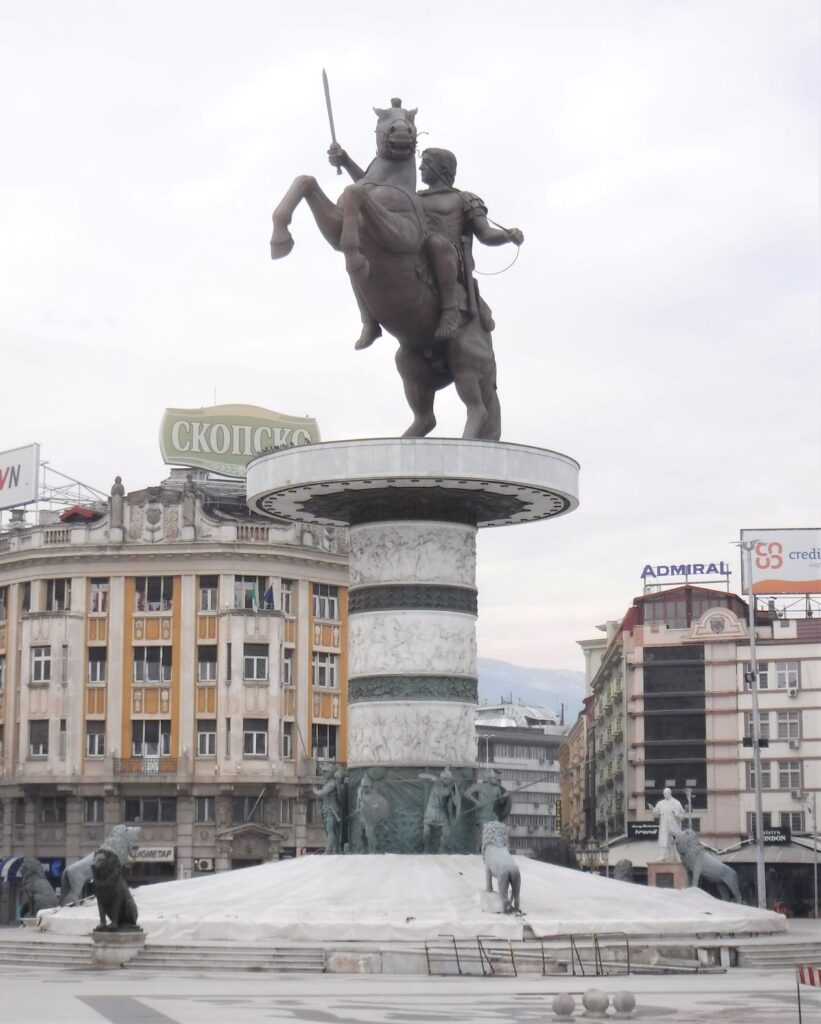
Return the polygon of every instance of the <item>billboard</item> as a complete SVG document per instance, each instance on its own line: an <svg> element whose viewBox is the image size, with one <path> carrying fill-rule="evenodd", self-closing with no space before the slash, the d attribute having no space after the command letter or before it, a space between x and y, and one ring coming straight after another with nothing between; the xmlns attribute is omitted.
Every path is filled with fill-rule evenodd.
<svg viewBox="0 0 821 1024"><path fill-rule="evenodd" d="M755 544L752 554L752 589L755 594L821 593L821 528L803 528L798 529L765 529L761 530L743 529L740 534L742 543L751 541ZM747 566L746 556L742 555L742 582L745 593L750 587L746 576Z"/></svg>
<svg viewBox="0 0 821 1024"><path fill-rule="evenodd" d="M0 453L0 510L36 501L38 496L40 453L40 444L32 444L27 446Z"/></svg>
<svg viewBox="0 0 821 1024"><path fill-rule="evenodd" d="M166 464L205 469L225 476L245 477L247 463L264 449L320 442L319 427L314 419L306 417L293 417L252 405L218 405L210 407L187 409L172 408L165 410L160 429L160 446L163 459Z"/></svg>

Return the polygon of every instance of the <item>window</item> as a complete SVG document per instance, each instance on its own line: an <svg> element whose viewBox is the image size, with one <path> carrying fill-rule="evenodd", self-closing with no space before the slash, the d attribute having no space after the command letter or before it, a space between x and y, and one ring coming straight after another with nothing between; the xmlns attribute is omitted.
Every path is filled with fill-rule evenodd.
<svg viewBox="0 0 821 1024"><path fill-rule="evenodd" d="M262 796L258 794L253 796L236 797L232 798L232 824L241 824L249 822L264 823L264 808Z"/></svg>
<svg viewBox="0 0 821 1024"><path fill-rule="evenodd" d="M71 584L70 579L55 579L46 581L46 590L45 611L60 612L70 610Z"/></svg>
<svg viewBox="0 0 821 1024"><path fill-rule="evenodd" d="M313 584L313 616L317 619L338 620L338 586L323 584Z"/></svg>
<svg viewBox="0 0 821 1024"><path fill-rule="evenodd" d="M64 824L66 820L66 801L65 797L42 797L40 800L40 824Z"/></svg>
<svg viewBox="0 0 821 1024"><path fill-rule="evenodd" d="M293 731L294 723L290 721L282 721L281 748L281 758L290 760L293 756Z"/></svg>
<svg viewBox="0 0 821 1024"><path fill-rule="evenodd" d="M143 647L133 648L133 680L135 684L149 684L170 683L172 676L172 654L173 648L169 646L159 647Z"/></svg>
<svg viewBox="0 0 821 1024"><path fill-rule="evenodd" d="M0 655L0 691L1 693L4 687L5 677L5 670L6 662L5 655Z"/></svg>
<svg viewBox="0 0 821 1024"><path fill-rule="evenodd" d="M31 648L31 679L32 683L46 683L50 681L51 677L51 648L49 644L45 646L36 646Z"/></svg>
<svg viewBox="0 0 821 1024"><path fill-rule="evenodd" d="M793 811L789 812L780 812L780 824L782 828L787 828L794 832L801 832L805 831L804 820L804 813L800 811Z"/></svg>
<svg viewBox="0 0 821 1024"><path fill-rule="evenodd" d="M102 797L84 797L83 814L83 821L87 824L101 824L104 820L104 801Z"/></svg>
<svg viewBox="0 0 821 1024"><path fill-rule="evenodd" d="M769 712L759 712L759 734L762 739L770 737L770 716ZM749 737L753 737L753 717L751 712L745 712L745 736Z"/></svg>
<svg viewBox="0 0 821 1024"><path fill-rule="evenodd" d="M88 649L88 685L104 685L106 681L107 649L103 647Z"/></svg>
<svg viewBox="0 0 821 1024"><path fill-rule="evenodd" d="M49 722L46 720L33 720L29 722L29 754L31 758L43 757L47 757L49 750Z"/></svg>
<svg viewBox="0 0 821 1024"><path fill-rule="evenodd" d="M0 587L0 622L5 622L7 619L8 595L8 587Z"/></svg>
<svg viewBox="0 0 821 1024"><path fill-rule="evenodd" d="M294 614L294 580L282 578L280 586L280 592L281 610L284 615L289 616Z"/></svg>
<svg viewBox="0 0 821 1024"><path fill-rule="evenodd" d="M58 745L58 754L60 758L65 758L66 754L67 740L67 724L65 719L61 719L59 722Z"/></svg>
<svg viewBox="0 0 821 1024"><path fill-rule="evenodd" d="M162 720L144 720L132 721L132 756L141 757L148 757L169 756L171 747L171 720L164 719Z"/></svg>
<svg viewBox="0 0 821 1024"><path fill-rule="evenodd" d="M215 822L215 800L214 796L197 796L195 799L195 823L200 823L202 824Z"/></svg>
<svg viewBox="0 0 821 1024"><path fill-rule="evenodd" d="M798 688L800 674L798 661L778 661L774 662L757 662L759 689L777 688L779 689ZM751 689L751 683L749 679L750 666L748 662L745 666L745 686L747 690Z"/></svg>
<svg viewBox="0 0 821 1024"><path fill-rule="evenodd" d="M245 576L237 575L234 579L234 607L239 609L252 610L257 610L262 607L268 588L265 576Z"/></svg>
<svg viewBox="0 0 821 1024"><path fill-rule="evenodd" d="M294 648L283 648L282 652L281 683L284 687L293 685L294 677L293 673L294 663Z"/></svg>
<svg viewBox="0 0 821 1024"><path fill-rule="evenodd" d="M306 823L309 825L322 825L321 805L321 801L317 799L308 799L307 806Z"/></svg>
<svg viewBox="0 0 821 1024"><path fill-rule="evenodd" d="M211 757L216 756L216 720L197 720L197 757Z"/></svg>
<svg viewBox="0 0 821 1024"><path fill-rule="evenodd" d="M337 753L337 742L338 726L316 723L312 727L312 749L314 758L336 761Z"/></svg>
<svg viewBox="0 0 821 1024"><path fill-rule="evenodd" d="M124 817L126 822L157 823L173 823L177 821L177 801L175 797L144 797L140 798L127 798L124 802Z"/></svg>
<svg viewBox="0 0 821 1024"><path fill-rule="evenodd" d="M108 612L109 592L109 580L105 578L93 578L90 583L90 612L93 614L104 614Z"/></svg>
<svg viewBox="0 0 821 1024"><path fill-rule="evenodd" d="M4 725L0 722L0 760L1 762L3 757L4 751ZM2 806L2 801L0 801L0 806Z"/></svg>
<svg viewBox="0 0 821 1024"><path fill-rule="evenodd" d="M294 798L280 798L279 821L283 824L293 824L294 810Z"/></svg>
<svg viewBox="0 0 821 1024"><path fill-rule="evenodd" d="M255 719L245 718L243 722L243 752L245 756L267 756L268 719Z"/></svg>
<svg viewBox="0 0 821 1024"><path fill-rule="evenodd" d="M777 714L777 737L779 740L800 739L801 735L801 711L779 711Z"/></svg>
<svg viewBox="0 0 821 1024"><path fill-rule="evenodd" d="M21 607L23 613L29 613L31 606L31 581L26 581L22 584Z"/></svg>
<svg viewBox="0 0 821 1024"><path fill-rule="evenodd" d="M199 612L216 612L218 609L218 576L201 576L199 579Z"/></svg>
<svg viewBox="0 0 821 1024"><path fill-rule="evenodd" d="M755 812L747 812L747 833L752 838L756 838L756 816ZM765 830L772 828L772 812L762 812L762 825Z"/></svg>
<svg viewBox="0 0 821 1024"><path fill-rule="evenodd" d="M761 786L762 790L767 790L771 788L771 763L764 761L761 767ZM755 772L753 762L748 762L746 766L747 774L747 790L755 790Z"/></svg>
<svg viewBox="0 0 821 1024"><path fill-rule="evenodd" d="M217 645L198 645L198 675L197 677L199 682L216 682L217 676Z"/></svg>
<svg viewBox="0 0 821 1024"><path fill-rule="evenodd" d="M269 649L267 644L244 644L244 666L243 679L250 681L268 681L268 653Z"/></svg>
<svg viewBox="0 0 821 1024"><path fill-rule="evenodd" d="M778 765L779 788L786 790L800 790L802 786L801 781L801 761L780 761Z"/></svg>
<svg viewBox="0 0 821 1024"><path fill-rule="evenodd" d="M14 824L20 826L25 824L26 814L25 816L26 802L24 798L13 798L13 820Z"/></svg>
<svg viewBox="0 0 821 1024"><path fill-rule="evenodd" d="M103 757L105 754L105 721L86 721L86 752L88 758Z"/></svg>
<svg viewBox="0 0 821 1024"><path fill-rule="evenodd" d="M651 599L643 602L644 625L662 625L672 629L684 628L688 627L687 605L686 598L683 596L676 598L671 597Z"/></svg>
<svg viewBox="0 0 821 1024"><path fill-rule="evenodd" d="M162 612L171 610L173 598L173 577L150 576L137 578L135 582L135 610L141 612Z"/></svg>
<svg viewBox="0 0 821 1024"><path fill-rule="evenodd" d="M312 657L313 686L328 688L336 688L338 684L338 677L339 655L326 652L314 651Z"/></svg>
<svg viewBox="0 0 821 1024"><path fill-rule="evenodd" d="M799 686L799 666L797 661L776 661L774 665L776 678L777 688L785 689Z"/></svg>

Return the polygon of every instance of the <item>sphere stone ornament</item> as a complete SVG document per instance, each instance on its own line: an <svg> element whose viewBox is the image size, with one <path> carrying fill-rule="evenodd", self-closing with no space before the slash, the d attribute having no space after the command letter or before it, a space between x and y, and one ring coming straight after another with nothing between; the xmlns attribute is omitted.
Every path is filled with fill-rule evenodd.
<svg viewBox="0 0 821 1024"><path fill-rule="evenodd" d="M613 1006L618 1015L626 1017L631 1016L636 1006L636 999L634 993L627 991L619 991L614 994L613 999Z"/></svg>
<svg viewBox="0 0 821 1024"><path fill-rule="evenodd" d="M575 998L571 993L565 992L561 992L554 996L552 1002L552 1009L556 1016L561 1019L568 1019L572 1017L575 1009Z"/></svg>
<svg viewBox="0 0 821 1024"><path fill-rule="evenodd" d="M588 990L583 994L582 999L583 1004L589 1016L605 1016L609 1003L609 996L603 990L593 988Z"/></svg>

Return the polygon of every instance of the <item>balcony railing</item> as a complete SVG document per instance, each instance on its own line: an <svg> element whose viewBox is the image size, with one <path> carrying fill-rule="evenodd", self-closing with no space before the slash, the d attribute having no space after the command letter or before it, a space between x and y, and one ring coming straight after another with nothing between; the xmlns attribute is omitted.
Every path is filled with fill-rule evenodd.
<svg viewBox="0 0 821 1024"><path fill-rule="evenodd" d="M177 757L159 756L148 756L142 757L113 758L113 770L115 775L141 775L152 776L176 774L178 769L178 761Z"/></svg>

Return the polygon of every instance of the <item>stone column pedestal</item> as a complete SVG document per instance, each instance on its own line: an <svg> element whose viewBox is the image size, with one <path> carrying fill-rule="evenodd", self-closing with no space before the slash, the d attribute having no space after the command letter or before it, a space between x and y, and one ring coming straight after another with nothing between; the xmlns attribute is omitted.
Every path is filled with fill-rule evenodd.
<svg viewBox="0 0 821 1024"><path fill-rule="evenodd" d="M146 935L141 929L118 931L92 931L93 946L92 951L92 964L99 969L113 969L122 967L136 956L145 945Z"/></svg>
<svg viewBox="0 0 821 1024"><path fill-rule="evenodd" d="M686 867L680 862L648 862L647 866L648 876L648 886L679 889L686 888L688 883L688 875Z"/></svg>
<svg viewBox="0 0 821 1024"><path fill-rule="evenodd" d="M347 754L350 822L349 843L352 852L474 852L475 830L468 808L460 808L460 795L476 777L475 707L477 702L476 621L476 534L479 527L510 525L558 516L576 507L578 464L565 456L535 448L482 441L438 439L383 439L329 443L285 449L257 457L248 466L248 503L255 511L280 519L350 527L349 654L347 709ZM443 805L438 798L449 790L451 798Z"/></svg>

